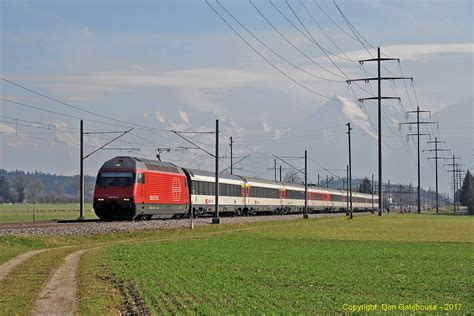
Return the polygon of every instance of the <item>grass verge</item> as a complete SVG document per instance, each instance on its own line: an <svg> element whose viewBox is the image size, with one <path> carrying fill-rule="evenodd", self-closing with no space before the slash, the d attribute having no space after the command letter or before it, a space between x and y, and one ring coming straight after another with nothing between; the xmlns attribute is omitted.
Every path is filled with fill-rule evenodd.
<svg viewBox="0 0 474 316"><path fill-rule="evenodd" d="M122 314L123 301L118 289L116 289L115 279L113 275L106 264L106 257L103 249L92 249L82 255L78 271L78 291L77 293L81 314L90 315L101 315L110 314L117 315Z"/></svg>

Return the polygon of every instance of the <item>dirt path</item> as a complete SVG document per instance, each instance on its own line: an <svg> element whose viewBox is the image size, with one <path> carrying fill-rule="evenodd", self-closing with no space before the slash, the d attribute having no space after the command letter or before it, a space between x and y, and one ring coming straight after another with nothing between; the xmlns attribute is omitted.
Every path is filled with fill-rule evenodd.
<svg viewBox="0 0 474 316"><path fill-rule="evenodd" d="M77 282L76 277L76 273L81 255L87 250L79 250L68 255L61 266L56 270L43 289L36 300L35 304L32 311L32 315L72 315L78 311L78 304L76 296Z"/></svg>
<svg viewBox="0 0 474 316"><path fill-rule="evenodd" d="M50 249L43 249L41 250L35 250L26 252L19 255L9 260L1 265L0 266L0 281L1 281L15 268L22 263L35 255L43 252L48 250Z"/></svg>

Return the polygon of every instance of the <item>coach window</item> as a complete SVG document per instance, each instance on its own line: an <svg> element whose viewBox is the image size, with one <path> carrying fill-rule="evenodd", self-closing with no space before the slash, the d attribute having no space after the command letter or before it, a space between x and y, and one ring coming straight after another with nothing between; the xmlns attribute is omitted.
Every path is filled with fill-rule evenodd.
<svg viewBox="0 0 474 316"><path fill-rule="evenodd" d="M206 188L206 183L199 181L198 184L198 194L201 195L205 195L207 189Z"/></svg>

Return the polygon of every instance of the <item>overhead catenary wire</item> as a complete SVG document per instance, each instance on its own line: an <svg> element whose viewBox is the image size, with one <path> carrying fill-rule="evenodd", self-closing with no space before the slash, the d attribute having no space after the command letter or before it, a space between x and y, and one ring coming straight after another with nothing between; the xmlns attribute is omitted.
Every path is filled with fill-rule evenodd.
<svg viewBox="0 0 474 316"><path fill-rule="evenodd" d="M86 113L90 115L96 116L128 126L138 127L143 129L156 130L170 132L171 130L166 129L162 129L146 126L117 119L99 113L84 109L78 106L72 104L47 95L10 80L0 76L0 80L1 80L22 89L42 97L54 102L73 109Z"/></svg>

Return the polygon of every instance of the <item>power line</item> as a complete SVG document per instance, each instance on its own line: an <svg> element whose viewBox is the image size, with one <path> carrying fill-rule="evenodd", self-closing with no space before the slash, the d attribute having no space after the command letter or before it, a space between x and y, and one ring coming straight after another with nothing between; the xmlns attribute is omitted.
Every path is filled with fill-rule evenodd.
<svg viewBox="0 0 474 316"><path fill-rule="evenodd" d="M293 23L271 0L269 0L270 3L281 16L289 23L300 33L318 47L326 57L343 75L337 77L349 79L349 77L332 59L327 53L324 47L319 44L306 27L305 25L289 3L288 0L284 0L286 4L304 29L308 34L310 38ZM369 92L357 85L356 83L357 87L368 94ZM333 53L331 52L332 55L338 56ZM336 75L335 73L330 71L332 74Z"/></svg>
<svg viewBox="0 0 474 316"><path fill-rule="evenodd" d="M345 77L343 77L337 74L336 74L320 64L315 61L300 49L281 32L263 13L252 1L253 0L249 0L249 2L256 10L259 14L276 32L290 45L313 64L325 71L341 79ZM341 80L333 80L338 82ZM270 2L272 5L274 4Z"/></svg>
<svg viewBox="0 0 474 316"><path fill-rule="evenodd" d="M265 61L284 76L288 79L304 89L314 94L319 96L330 100L334 100L338 101L338 99L324 95L312 89L301 83L289 75L274 64L268 59L264 56L251 44L231 25L222 16L207 0L205 0L206 3L214 12L232 31L249 47L256 53Z"/></svg>
<svg viewBox="0 0 474 316"><path fill-rule="evenodd" d="M281 59L295 68L313 77L323 80L334 82L342 82L342 80L335 80L319 76L312 73L297 65L280 54L264 42L245 26L228 10L217 0L216 1L216 3L237 23L244 29L256 40L263 46L269 50Z"/></svg>
<svg viewBox="0 0 474 316"><path fill-rule="evenodd" d="M341 59L357 64L357 62L346 55L332 39L325 31L320 25L304 4L302 0L299 1L299 2L313 22L314 22L325 36L344 57L340 56L337 54L323 47L325 51ZM309 31L308 34L310 34Z"/></svg>
<svg viewBox="0 0 474 316"><path fill-rule="evenodd" d="M362 41L361 38L370 46L374 49L375 49L357 30L351 23L344 14L337 4L335 0L332 1L348 26L351 31L355 36L357 40L372 57L374 57L374 55L367 47Z"/></svg>
<svg viewBox="0 0 474 316"><path fill-rule="evenodd" d="M334 25L350 38L354 40L354 41L358 41L357 39L353 37L346 31L336 22L332 19L330 15L326 13L326 11L318 4L316 0L313 0L313 1L318 8L323 12Z"/></svg>
<svg viewBox="0 0 474 316"><path fill-rule="evenodd" d="M310 12L306 6L304 4L302 0L300 0L300 4L305 10L312 20L318 27L321 31L326 37L341 54L344 55L345 59L352 62L357 64L358 63L354 60L348 57L340 47L338 46L321 26Z"/></svg>

